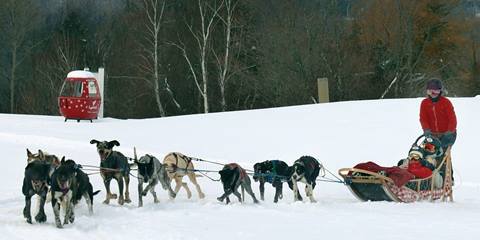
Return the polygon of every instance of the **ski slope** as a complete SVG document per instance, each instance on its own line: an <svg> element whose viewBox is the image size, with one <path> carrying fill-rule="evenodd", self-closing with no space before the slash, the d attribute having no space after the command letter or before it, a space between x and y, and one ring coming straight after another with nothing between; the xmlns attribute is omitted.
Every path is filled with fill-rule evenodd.
<svg viewBox="0 0 480 240"><path fill-rule="evenodd" d="M100 165L95 145L88 144L90 140L118 140L122 145L115 149L132 158L135 146L139 155L150 153L161 159L169 152L175 151L206 160L224 163L235 162L248 169L252 169L254 163L270 159L280 159L290 164L304 154L314 156L335 174L339 168L352 166L360 162L373 161L384 166L391 166L406 155L412 143L421 132L418 115L421 98L343 102L246 111L193 115L153 119L132 120L104 119L93 122L64 122L62 117L0 114L0 150L2 154L0 180L0 239L90 239L209 239L370 239L477 239L480 232L480 176L477 172L480 167L477 147L480 121L480 96L472 98L452 98L458 120L458 139L452 151L455 180L453 203L425 202L406 204L383 202L359 202L342 184L319 182L314 192L318 203L294 202L292 192L284 185L284 198L277 204L273 203L274 190L269 184L266 188L266 200L256 205L247 194L242 205L233 197L233 204L227 205L216 200L223 192L221 184L203 177L198 180L207 197L200 201L193 186L185 179L192 189L193 197L188 200L183 188L175 200L168 200L167 193L157 186L157 194L161 202L155 205L150 195L144 198L144 208L137 208L137 179L132 179L130 183L132 203L120 207L115 200L108 205L101 204L106 195L100 175L89 176L95 190L102 190L94 200L94 215L89 216L84 200L75 209L76 221L62 229L55 228L53 212L50 204L46 204L47 223L27 225L23 217L24 198L21 192L27 148L35 152L39 149L60 157L65 156L85 165ZM201 162L193 162L198 169L219 170L220 166ZM258 183L253 183L254 192L259 198ZM112 190L117 191L116 182L112 181ZM210 177L219 178L214 172Z"/></svg>

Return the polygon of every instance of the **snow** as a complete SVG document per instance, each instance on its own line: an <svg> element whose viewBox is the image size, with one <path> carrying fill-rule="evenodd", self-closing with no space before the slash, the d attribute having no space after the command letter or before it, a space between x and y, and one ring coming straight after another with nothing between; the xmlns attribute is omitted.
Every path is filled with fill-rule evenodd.
<svg viewBox="0 0 480 240"><path fill-rule="evenodd" d="M76 71L72 71L67 74L67 78L95 78L94 74L88 71L78 70L74 70Z"/></svg>
<svg viewBox="0 0 480 240"><path fill-rule="evenodd" d="M59 156L65 156L85 165L99 165L99 159L94 145L89 144L90 139L117 140L122 144L116 149L131 157L135 146L139 155L150 153L161 159L169 152L178 151L190 156L223 163L236 162L248 169L252 169L254 163L270 159L280 159L290 164L304 154L318 158L333 174L341 167L350 167L360 162L373 161L385 166L391 166L406 155L411 144L421 133L418 114L421 98L342 102L258 110L183 116L158 119L122 120L107 118L93 122L63 122L63 118L56 116L45 116L0 114L0 150L3 156L0 190L0 239L106 239L353 239L476 239L480 231L480 177L477 173L480 163L476 150L478 139L480 116L480 96L472 98L452 98L458 118L458 139L452 151L455 181L453 203L423 202L408 204L384 202L359 202L343 184L320 182L314 191L318 203L311 203L305 198L304 202L294 202L292 192L284 184L284 198L277 204L273 203L274 188L266 185L266 200L256 206L248 195L242 205L232 198L233 204L226 205L215 200L222 192L221 184L203 177L198 180L207 197L200 201L192 184L185 178L193 193L192 199L187 199L183 188L175 200L168 200L167 193L157 185L157 194L161 202L155 205L150 194L144 198L144 208L137 208L137 179L132 179L130 183L132 203L120 206L113 199L109 205L101 204L105 196L104 186L99 175L89 176L95 190L103 190L94 198L94 215L90 217L84 200L76 206L76 221L60 230L55 227L51 204L46 204L47 223L27 225L22 214L24 199L21 190L27 148L35 152L40 149ZM193 162L198 169L218 170L221 166L200 162ZM259 199L258 184L254 182L252 188ZM116 183L112 181L112 190L117 191ZM210 173L211 178L219 178L218 174Z"/></svg>

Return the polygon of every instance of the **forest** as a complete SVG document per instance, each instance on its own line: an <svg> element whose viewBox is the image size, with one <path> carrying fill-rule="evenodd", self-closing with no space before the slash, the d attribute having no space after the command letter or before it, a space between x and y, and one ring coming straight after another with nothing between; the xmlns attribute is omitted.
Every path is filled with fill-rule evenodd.
<svg viewBox="0 0 480 240"><path fill-rule="evenodd" d="M330 102L369 99L423 97L425 81L433 77L442 79L448 95L452 97L474 96L480 93L480 58L477 53L480 49L480 1L474 0L1 0L0 8L0 113L59 115L57 99L64 79L69 71L87 68L94 72L101 67L105 68L105 116L117 118L141 118L265 108L318 103L317 78L328 78Z"/></svg>

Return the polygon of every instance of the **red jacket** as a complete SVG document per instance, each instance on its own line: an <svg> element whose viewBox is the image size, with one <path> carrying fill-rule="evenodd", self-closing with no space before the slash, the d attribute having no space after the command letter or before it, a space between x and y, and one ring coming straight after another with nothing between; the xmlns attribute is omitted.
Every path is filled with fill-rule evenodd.
<svg viewBox="0 0 480 240"><path fill-rule="evenodd" d="M424 130L428 129L434 134L442 134L448 131L455 132L457 123L456 117L452 103L445 97L439 96L438 102L434 102L429 98L424 99L421 103L420 112L420 122Z"/></svg>
<svg viewBox="0 0 480 240"><path fill-rule="evenodd" d="M418 161L410 161L408 167L408 171L414 175L418 178L426 178L432 175L432 170L424 166Z"/></svg>

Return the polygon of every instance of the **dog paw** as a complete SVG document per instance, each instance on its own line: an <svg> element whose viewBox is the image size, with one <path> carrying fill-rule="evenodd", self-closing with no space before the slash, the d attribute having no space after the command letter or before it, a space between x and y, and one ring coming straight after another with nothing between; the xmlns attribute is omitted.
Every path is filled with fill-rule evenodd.
<svg viewBox="0 0 480 240"><path fill-rule="evenodd" d="M204 199L205 198L205 194L203 193L199 193L199 197L200 199Z"/></svg>
<svg viewBox="0 0 480 240"><path fill-rule="evenodd" d="M148 192L146 191L142 191L141 195L142 193L142 196L146 196Z"/></svg>
<svg viewBox="0 0 480 240"><path fill-rule="evenodd" d="M75 216L73 214L68 218L70 219L68 219L70 223L73 223L75 219Z"/></svg>
<svg viewBox="0 0 480 240"><path fill-rule="evenodd" d="M117 199L118 195L117 197L117 194L110 194L110 199Z"/></svg>
<svg viewBox="0 0 480 240"><path fill-rule="evenodd" d="M30 224L32 224L32 221L31 216L30 218L26 218L26 222Z"/></svg>
<svg viewBox="0 0 480 240"><path fill-rule="evenodd" d="M126 203L131 203L131 199L129 198L127 198L123 201Z"/></svg>
<svg viewBox="0 0 480 240"><path fill-rule="evenodd" d="M123 196L120 196L118 200L118 204L121 205L123 205L125 201L124 200Z"/></svg>
<svg viewBox="0 0 480 240"><path fill-rule="evenodd" d="M217 200L221 202L223 202L223 199L221 197L217 197Z"/></svg>
<svg viewBox="0 0 480 240"><path fill-rule="evenodd" d="M103 201L103 203L108 205L110 201L108 200L110 199L107 199Z"/></svg>
<svg viewBox="0 0 480 240"><path fill-rule="evenodd" d="M61 229L62 227L63 229L63 224L62 226L61 221L56 221L56 227Z"/></svg>
<svg viewBox="0 0 480 240"><path fill-rule="evenodd" d="M44 212L39 212L35 217L36 222L41 223L46 222L47 218Z"/></svg>

